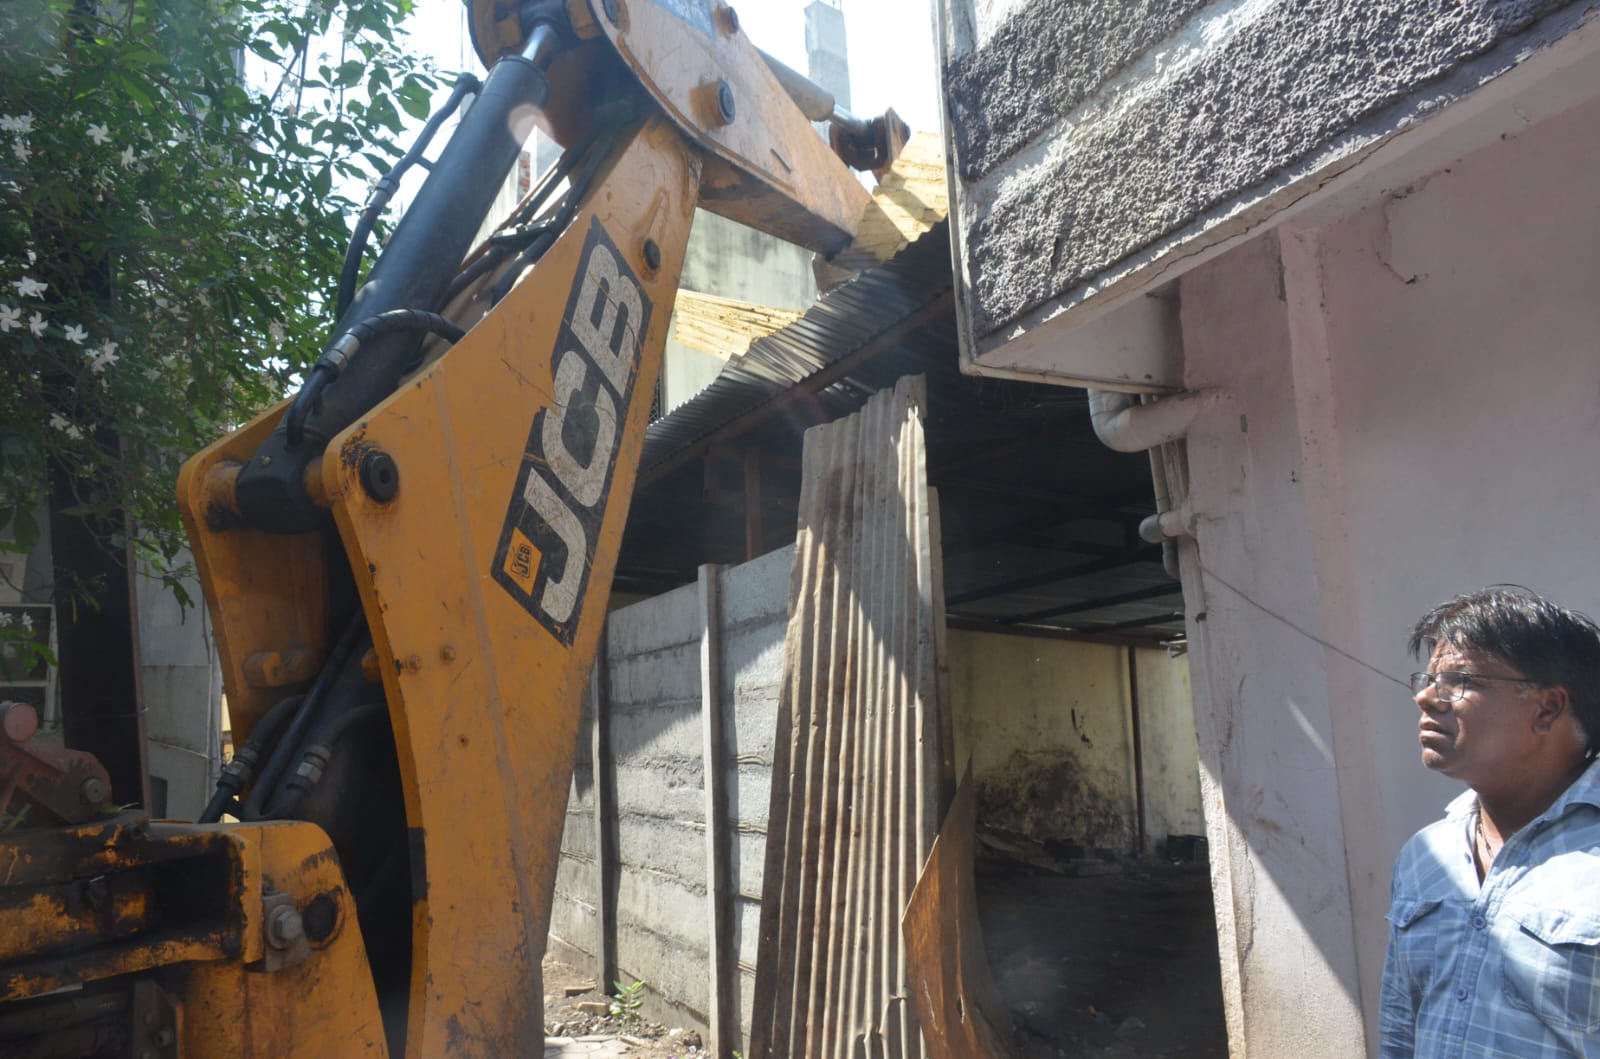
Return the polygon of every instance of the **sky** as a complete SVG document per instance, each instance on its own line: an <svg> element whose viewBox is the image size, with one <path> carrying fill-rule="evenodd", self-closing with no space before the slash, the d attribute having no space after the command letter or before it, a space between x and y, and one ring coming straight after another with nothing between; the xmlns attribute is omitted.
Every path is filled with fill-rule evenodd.
<svg viewBox="0 0 1600 1059"><path fill-rule="evenodd" d="M932 0L825 0L843 9L846 25L852 112L861 117L875 117L891 106L914 130L939 131L933 33ZM805 10L811 0L734 0L743 32L759 47L803 74L806 70L805 37ZM454 0L420 0L411 38L430 52L442 70L482 72L462 28L461 6Z"/></svg>

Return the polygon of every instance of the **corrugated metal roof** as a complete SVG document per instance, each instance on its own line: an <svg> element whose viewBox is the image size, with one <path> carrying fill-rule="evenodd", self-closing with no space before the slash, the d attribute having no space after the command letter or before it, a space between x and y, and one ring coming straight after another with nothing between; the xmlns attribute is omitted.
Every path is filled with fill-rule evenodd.
<svg viewBox="0 0 1600 1059"><path fill-rule="evenodd" d="M867 270L826 294L795 323L752 344L746 353L733 357L709 386L649 427L639 468L642 476L746 414L759 410L894 328L950 290L952 281L946 221L941 223L882 267ZM872 389L844 378L837 384L861 401Z"/></svg>
<svg viewBox="0 0 1600 1059"><path fill-rule="evenodd" d="M942 561L953 624L1162 642L1183 635L1181 589L1162 569L1160 550L1138 540L1137 523L1154 509L1147 455L1111 452L1094 437L1082 389L963 375L959 369L946 224L939 224L885 265L864 272L829 293L793 325L756 341L746 354L733 358L713 384L648 428L619 575L624 585L648 592L692 579L699 562L738 562L793 538L803 430L848 414L905 375L922 375L927 385L926 424L930 482L939 490L945 534Z"/></svg>

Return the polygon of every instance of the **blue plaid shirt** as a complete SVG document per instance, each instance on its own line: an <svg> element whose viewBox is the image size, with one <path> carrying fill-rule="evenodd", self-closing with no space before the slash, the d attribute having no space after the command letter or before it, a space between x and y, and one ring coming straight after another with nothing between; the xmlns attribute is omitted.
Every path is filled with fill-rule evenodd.
<svg viewBox="0 0 1600 1059"><path fill-rule="evenodd" d="M1420 831L1403 848L1394 871L1380 1022L1382 1059L1462 1057L1600 1057L1600 764L1598 760L1544 813L1507 839L1480 886L1472 856L1477 797L1469 791L1449 804L1445 819Z"/></svg>

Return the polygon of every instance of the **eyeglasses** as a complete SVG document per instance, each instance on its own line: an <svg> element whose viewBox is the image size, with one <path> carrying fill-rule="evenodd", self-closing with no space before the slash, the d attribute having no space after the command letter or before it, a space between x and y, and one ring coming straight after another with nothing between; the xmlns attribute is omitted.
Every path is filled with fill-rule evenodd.
<svg viewBox="0 0 1600 1059"><path fill-rule="evenodd" d="M1448 703L1460 700L1473 682L1500 682L1538 685L1537 681L1521 678L1488 676L1460 671L1447 671L1435 673L1419 672L1411 674L1410 687L1413 696L1419 695L1430 686L1434 686L1436 696L1439 701Z"/></svg>

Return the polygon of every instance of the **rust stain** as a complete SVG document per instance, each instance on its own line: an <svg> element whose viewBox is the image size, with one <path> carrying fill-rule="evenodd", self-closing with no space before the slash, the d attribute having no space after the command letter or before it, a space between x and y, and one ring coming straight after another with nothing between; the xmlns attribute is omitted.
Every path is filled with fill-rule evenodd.
<svg viewBox="0 0 1600 1059"><path fill-rule="evenodd" d="M1011 1053L999 1028L1006 1024L985 954L977 911L974 863L976 799L969 765L902 918L912 995L930 1059L1009 1059Z"/></svg>

